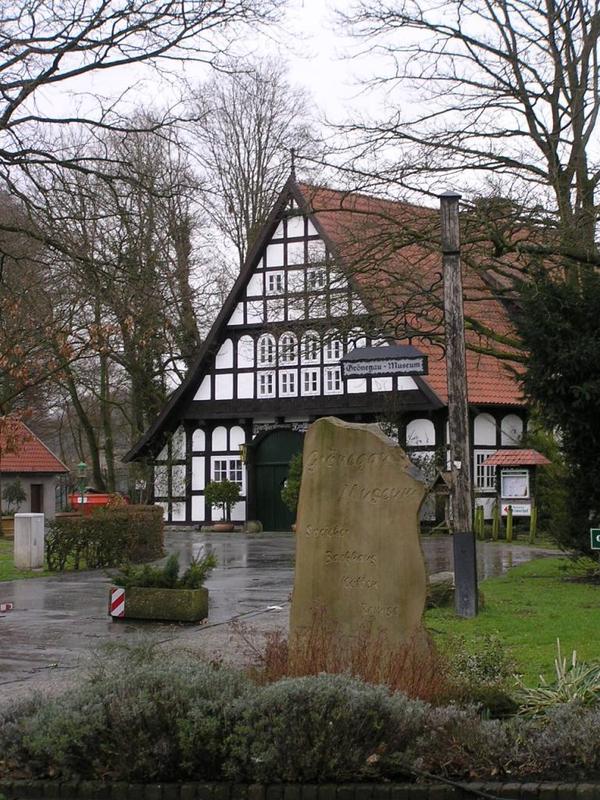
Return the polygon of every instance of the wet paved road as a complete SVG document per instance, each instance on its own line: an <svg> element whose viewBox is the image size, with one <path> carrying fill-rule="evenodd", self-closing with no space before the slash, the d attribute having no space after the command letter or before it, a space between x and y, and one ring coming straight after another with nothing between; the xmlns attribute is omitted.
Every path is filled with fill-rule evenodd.
<svg viewBox="0 0 600 800"><path fill-rule="evenodd" d="M107 592L110 581L109 575L94 573L71 574L62 577L26 580L0 583L0 602L14 602L14 610L0 616L0 701L10 695L12 686L31 680L55 670L69 670L81 661L81 657L108 641L127 641L149 634L158 639L183 638L190 641L202 631L208 633L207 627L228 621L235 617L264 611L268 606L284 606L277 616L282 620L293 581L294 534L203 534L192 530L167 533L166 541L169 552L179 552L182 566L204 552L213 551L218 559L218 566L207 581L211 599L209 619L210 626L196 627L150 623L112 623L107 615ZM479 545L479 573L482 578L501 573L511 566L549 553L537 549L484 543ZM451 569L451 541L449 537L423 538L423 548L430 573Z"/></svg>

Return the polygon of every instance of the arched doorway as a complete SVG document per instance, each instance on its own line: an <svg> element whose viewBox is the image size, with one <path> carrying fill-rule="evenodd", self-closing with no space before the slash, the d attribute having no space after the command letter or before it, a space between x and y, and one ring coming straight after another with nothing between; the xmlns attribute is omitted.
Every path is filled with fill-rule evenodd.
<svg viewBox="0 0 600 800"><path fill-rule="evenodd" d="M267 433L256 443L254 454L256 505L256 518L262 522L264 530L269 531L290 530L296 516L285 506L281 498L281 490L287 477L290 459L303 448L303 434L289 429L277 429Z"/></svg>

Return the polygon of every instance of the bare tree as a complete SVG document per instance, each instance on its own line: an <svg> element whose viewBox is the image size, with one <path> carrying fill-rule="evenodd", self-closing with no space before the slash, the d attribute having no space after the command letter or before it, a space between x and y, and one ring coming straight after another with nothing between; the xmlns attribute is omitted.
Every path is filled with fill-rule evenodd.
<svg viewBox="0 0 600 800"><path fill-rule="evenodd" d="M291 85L282 66L270 59L245 64L234 74L216 77L199 87L194 99L195 113L199 120L193 129L212 219L235 247L242 264L282 185L289 174L292 161L290 153L292 148L304 154L313 155L318 151L310 101L305 92Z"/></svg>
<svg viewBox="0 0 600 800"><path fill-rule="evenodd" d="M48 111L49 101L59 99L61 91L72 90L80 79L143 62L165 69L175 61L187 60L221 66L230 41L243 24L259 24L272 18L282 0L129 0L125 3L120 0L51 0L0 0L0 186L31 197L37 185L37 174L31 175L31 167L53 171L58 165L84 173L95 172L104 173L107 156L96 149L89 153L56 148L56 127L86 130L90 143L99 130L128 128L118 113L119 102L105 103L97 96L78 111L61 116Z"/></svg>
<svg viewBox="0 0 600 800"><path fill-rule="evenodd" d="M110 181L66 169L57 170L43 192L45 207L37 222L42 235L61 239L61 252L48 248L44 273L50 296L75 309L71 317L71 331L79 330L86 347L82 359L65 365L51 380L55 392L71 404L77 437L84 438L96 487L114 490L118 454L145 430L163 405L166 396L194 356L201 339L196 317L206 313L202 300L203 280L198 252L200 212L194 196L198 186L180 149L173 146L170 138L139 131L136 123L128 133L105 132L102 151L121 167ZM60 350L59 313L54 330L46 338L53 355Z"/></svg>
<svg viewBox="0 0 600 800"><path fill-rule="evenodd" d="M449 182L472 193L487 191L497 198L513 198L526 215L527 222L555 230L552 240L529 242L531 251L544 255L558 251L569 263L600 264L596 238L600 165L596 146L600 105L600 4L595 0L453 0L441 6L428 0L378 0L360 1L354 11L344 15L344 21L368 50L389 57L390 69L375 80L385 88L391 111L384 121L345 128L358 136L369 155L377 154L389 166L381 172L388 178L418 191L446 188ZM513 235L503 243L515 249Z"/></svg>

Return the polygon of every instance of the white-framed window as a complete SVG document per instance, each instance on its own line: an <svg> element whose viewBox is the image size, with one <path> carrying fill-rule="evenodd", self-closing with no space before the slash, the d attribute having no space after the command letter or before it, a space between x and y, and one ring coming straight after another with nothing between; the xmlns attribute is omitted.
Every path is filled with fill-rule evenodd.
<svg viewBox="0 0 600 800"><path fill-rule="evenodd" d="M258 364L263 366L268 365L274 365L276 360L276 344L274 336L270 334L264 334L259 338L258 345Z"/></svg>
<svg viewBox="0 0 600 800"><path fill-rule="evenodd" d="M503 499L516 498L529 498L529 471L525 469L503 469L501 475L501 496Z"/></svg>
<svg viewBox="0 0 600 800"><path fill-rule="evenodd" d="M320 359L321 344L320 339L317 333L310 332L305 334L302 340L302 358L305 363L318 363Z"/></svg>
<svg viewBox="0 0 600 800"><path fill-rule="evenodd" d="M297 362L298 347L296 336L292 333L285 333L280 337L279 344L279 356L281 364L293 364Z"/></svg>
<svg viewBox="0 0 600 800"><path fill-rule="evenodd" d="M307 270L307 290L312 291L319 290L325 288L326 284L326 272L324 268L312 268Z"/></svg>
<svg viewBox="0 0 600 800"><path fill-rule="evenodd" d="M297 374L295 370L288 370L279 372L279 392L280 396L295 396L297 393Z"/></svg>
<svg viewBox="0 0 600 800"><path fill-rule="evenodd" d="M212 477L213 481L218 482L228 479L228 459L217 459L213 461L213 475Z"/></svg>
<svg viewBox="0 0 600 800"><path fill-rule="evenodd" d="M258 397L273 397L275 394L275 372L260 372L257 377L258 379Z"/></svg>
<svg viewBox="0 0 600 800"><path fill-rule="evenodd" d="M320 371L317 369L304 369L302 372L302 395L315 395L319 393L319 385Z"/></svg>
<svg viewBox="0 0 600 800"><path fill-rule="evenodd" d="M341 358L343 354L343 344L335 332L331 332L327 337L324 348L324 359L325 363L337 363Z"/></svg>
<svg viewBox="0 0 600 800"><path fill-rule="evenodd" d="M266 277L267 294L273 295L274 294L282 294L284 291L284 272L267 272L265 277Z"/></svg>
<svg viewBox="0 0 600 800"><path fill-rule="evenodd" d="M338 366L326 368L324 372L325 394L337 394L342 392L342 387L341 368Z"/></svg>
<svg viewBox="0 0 600 800"><path fill-rule="evenodd" d="M476 489L491 490L495 489L496 485L496 467L492 466L482 466L483 461L495 452L495 450L476 450L474 453L475 461L474 468L474 483Z"/></svg>
<svg viewBox="0 0 600 800"><path fill-rule="evenodd" d="M224 480L228 480L238 484L243 489L243 469L241 459L233 457L228 458L216 459L213 462L213 472L212 479L216 482L220 482Z"/></svg>

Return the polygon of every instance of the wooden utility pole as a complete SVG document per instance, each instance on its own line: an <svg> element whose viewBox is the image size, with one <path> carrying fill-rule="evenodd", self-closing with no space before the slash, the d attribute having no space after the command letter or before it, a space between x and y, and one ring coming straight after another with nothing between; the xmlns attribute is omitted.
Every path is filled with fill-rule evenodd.
<svg viewBox="0 0 600 800"><path fill-rule="evenodd" d="M452 479L452 523L455 587L455 610L459 617L474 617L478 610L478 598L475 537L473 530L473 503L470 448L463 295L460 259L459 208L460 194L447 192L440 196L442 252L443 256L444 296L450 451Z"/></svg>

